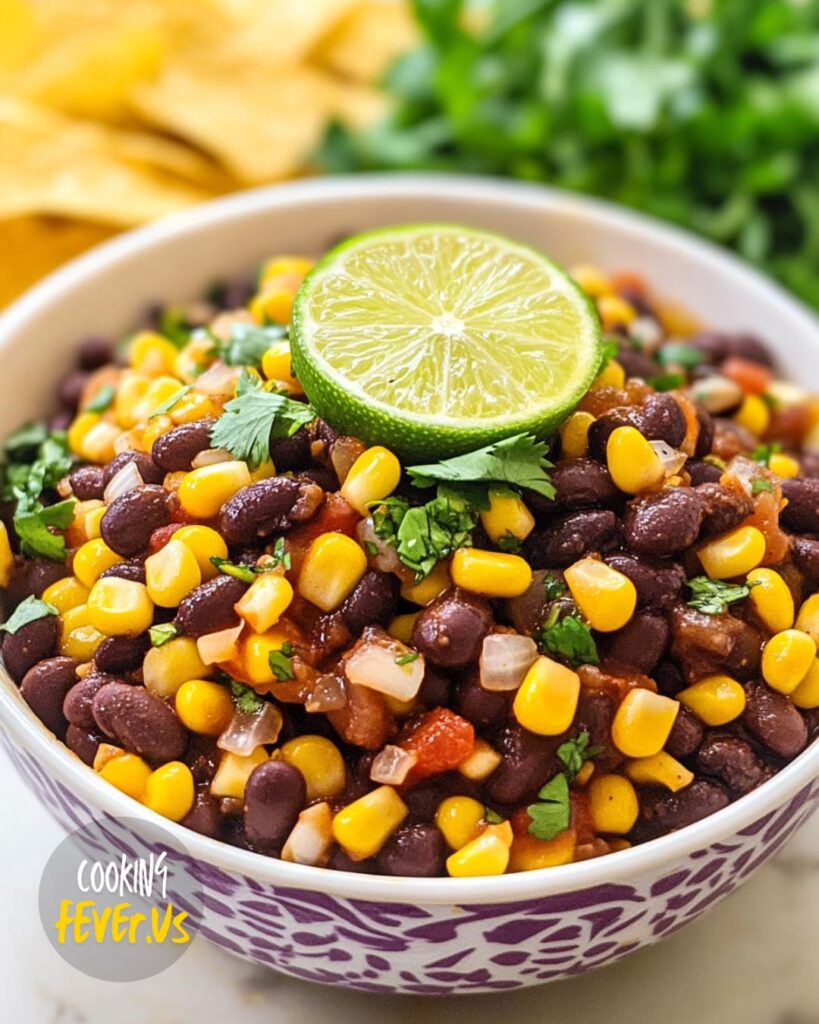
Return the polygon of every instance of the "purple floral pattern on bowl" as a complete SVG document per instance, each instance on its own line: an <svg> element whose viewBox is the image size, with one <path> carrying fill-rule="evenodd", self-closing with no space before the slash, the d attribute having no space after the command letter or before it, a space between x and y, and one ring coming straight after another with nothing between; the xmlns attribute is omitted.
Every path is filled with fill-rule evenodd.
<svg viewBox="0 0 819 1024"><path fill-rule="evenodd" d="M728 894L780 848L819 805L819 779L798 792L789 802L752 823L728 840L694 852L668 870L646 875L633 884L602 884L526 901L464 905L420 905L341 898L314 890L273 885L188 857L188 869L204 889L202 936L235 955L303 979L370 991L441 995L510 989L568 977L601 967L684 926ZM48 772L2 730L0 740L26 783L62 827L69 831L100 814ZM107 824L126 850L148 852L146 841L116 818L107 817Z"/></svg>

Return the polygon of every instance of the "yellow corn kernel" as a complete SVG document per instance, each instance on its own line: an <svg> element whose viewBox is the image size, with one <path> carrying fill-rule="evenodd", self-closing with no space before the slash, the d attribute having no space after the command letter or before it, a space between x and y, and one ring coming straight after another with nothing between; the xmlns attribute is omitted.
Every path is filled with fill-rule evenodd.
<svg viewBox="0 0 819 1024"><path fill-rule="evenodd" d="M405 718L415 710L417 706L417 701L415 698L406 700L401 700L389 694L385 694L384 698L389 709L397 718Z"/></svg>
<svg viewBox="0 0 819 1024"><path fill-rule="evenodd" d="M172 821L179 822L188 814L193 806L195 794L193 775L189 767L181 761L173 761L165 764L154 770L148 778L143 797L143 805Z"/></svg>
<svg viewBox="0 0 819 1024"><path fill-rule="evenodd" d="M142 433L141 444L142 451L150 452L155 442L161 437L168 433L173 428L174 423L170 416L166 415L158 415L152 417L147 423Z"/></svg>
<svg viewBox="0 0 819 1024"><path fill-rule="evenodd" d="M252 482L247 463L240 461L227 461L197 468L186 474L179 487L178 496L183 509L190 515L202 519L208 519L216 516L224 503L240 490Z"/></svg>
<svg viewBox="0 0 819 1024"><path fill-rule="evenodd" d="M622 426L615 429L610 436L607 443L607 465L613 481L618 488L628 494L636 494L659 485L665 477L665 468L658 454L646 439L634 426Z"/></svg>
<svg viewBox="0 0 819 1024"><path fill-rule="evenodd" d="M662 750L658 754L648 757L631 760L626 763L625 770L627 777L633 782L644 785L656 785L663 786L674 792L686 787L694 780L694 774L668 753Z"/></svg>
<svg viewBox="0 0 819 1024"><path fill-rule="evenodd" d="M585 786L593 775L596 768L592 760L586 760L583 764L575 777L574 783L578 786Z"/></svg>
<svg viewBox="0 0 819 1024"><path fill-rule="evenodd" d="M637 317L637 312L631 304L618 295L602 295L597 300L597 307L602 323L604 331L610 331L620 326L626 326L632 323Z"/></svg>
<svg viewBox="0 0 819 1024"><path fill-rule="evenodd" d="M81 457L87 461L99 464L103 464L112 460L117 455L115 444L121 433L120 428L113 423L103 420L95 425L86 433L82 443L80 453Z"/></svg>
<svg viewBox="0 0 819 1024"><path fill-rule="evenodd" d="M495 832L487 830L450 855L446 861L447 872L452 877L472 877L491 876L504 874L508 866L510 858L510 846Z"/></svg>
<svg viewBox="0 0 819 1024"><path fill-rule="evenodd" d="M269 759L267 752L263 746L259 746L249 755L240 755L230 752L222 752L217 770L211 783L210 790L212 795L220 798L227 797L237 799L242 799L249 776L256 767Z"/></svg>
<svg viewBox="0 0 819 1024"><path fill-rule="evenodd" d="M623 835L629 833L636 822L639 812L639 804L637 794L631 782L623 776L612 774L601 774L594 777L588 786L589 807L596 831L605 834Z"/></svg>
<svg viewBox="0 0 819 1024"><path fill-rule="evenodd" d="M143 672L144 684L149 691L162 698L173 697L184 682L213 674L212 670L201 661L195 639L188 637L178 637L148 651L143 662Z"/></svg>
<svg viewBox="0 0 819 1024"><path fill-rule="evenodd" d="M626 382L626 374L624 368L617 360L612 358L596 377L591 386L591 390L597 390L604 387L617 388L623 388Z"/></svg>
<svg viewBox="0 0 819 1024"><path fill-rule="evenodd" d="M287 324L291 319L294 295L292 291L282 288L272 288L257 293L248 304L248 308L255 321L262 324L269 322L281 324Z"/></svg>
<svg viewBox="0 0 819 1024"><path fill-rule="evenodd" d="M259 575L235 606L237 613L257 633L264 633L276 624L289 606L294 596L292 587L284 576L272 572Z"/></svg>
<svg viewBox="0 0 819 1024"><path fill-rule="evenodd" d="M361 515L367 517L370 503L379 501L389 496L399 484L401 473L401 466L396 456L384 446L374 446L364 451L355 461L349 471L340 490L341 496Z"/></svg>
<svg viewBox="0 0 819 1024"><path fill-rule="evenodd" d="M759 437L765 433L770 423L770 410L760 395L746 394L739 409L733 417L735 423L751 432L754 436Z"/></svg>
<svg viewBox="0 0 819 1024"><path fill-rule="evenodd" d="M617 709L612 725L611 733L613 741L621 753L631 758L650 757L660 752L668 739L679 709L679 702L647 689L638 688L630 690Z"/></svg>
<svg viewBox="0 0 819 1024"><path fill-rule="evenodd" d="M346 783L346 772L344 760L338 748L330 739L317 735L303 735L286 742L279 750L281 759L299 770L305 780L308 802L318 799L332 799L341 793Z"/></svg>
<svg viewBox="0 0 819 1024"><path fill-rule="evenodd" d="M803 680L790 695L791 702L797 707L804 710L811 710L819 707L819 659L815 659Z"/></svg>
<svg viewBox="0 0 819 1024"><path fill-rule="evenodd" d="M303 279L315 264L314 260L301 256L275 256L266 261L261 268L258 281L260 290L273 285L287 286L295 293Z"/></svg>
<svg viewBox="0 0 819 1024"><path fill-rule="evenodd" d="M285 385L288 392L292 394L301 394L303 390L299 381L292 373L291 354L289 341L283 340L273 344L265 353L262 359L262 371L267 380L273 380Z"/></svg>
<svg viewBox="0 0 819 1024"><path fill-rule="evenodd" d="M145 560L146 585L148 593L155 604L165 608L176 608L193 589L202 583L201 573L196 557L189 547L181 541L172 538L166 545Z"/></svg>
<svg viewBox="0 0 819 1024"><path fill-rule="evenodd" d="M458 772L472 781L481 781L489 776L499 765L503 760L502 756L483 739L476 738L472 753L458 765Z"/></svg>
<svg viewBox="0 0 819 1024"><path fill-rule="evenodd" d="M185 383L194 383L211 361L213 348L212 336L207 332L202 332L202 334L193 336L182 349L178 351L173 371L174 375Z"/></svg>
<svg viewBox="0 0 819 1024"><path fill-rule="evenodd" d="M179 396L183 386L177 378L165 375L154 378L134 409L134 414L137 421L146 421L155 415L157 409L176 396Z"/></svg>
<svg viewBox="0 0 819 1024"><path fill-rule="evenodd" d="M452 850L459 850L477 836L484 821L485 809L481 803L471 797L463 796L455 796L444 799L439 805L435 815L435 823Z"/></svg>
<svg viewBox="0 0 819 1024"><path fill-rule="evenodd" d="M154 606L145 585L139 582L115 577L108 577L97 580L91 588L87 602L87 612L90 624L105 636L136 636L148 629L153 621Z"/></svg>
<svg viewBox="0 0 819 1024"><path fill-rule="evenodd" d="M387 631L390 636L404 643L409 643L411 638L414 625L419 613L412 613L395 616L390 622Z"/></svg>
<svg viewBox="0 0 819 1024"><path fill-rule="evenodd" d="M571 276L579 287L590 297L597 298L602 296L615 294L611 281L598 267L588 264L584 264L573 267L570 272Z"/></svg>
<svg viewBox="0 0 819 1024"><path fill-rule="evenodd" d="M276 474L276 468L273 462L269 459L262 462L255 468L251 470L250 475L253 483L274 477Z"/></svg>
<svg viewBox="0 0 819 1024"><path fill-rule="evenodd" d="M243 670L252 683L258 685L265 685L275 682L277 677L270 665L269 656L272 652L281 650L288 639L286 635L275 630L262 634L251 633L244 638L241 643L241 659Z"/></svg>
<svg viewBox="0 0 819 1024"><path fill-rule="evenodd" d="M593 628L602 632L611 632L620 629L632 618L636 605L637 595L635 586L628 577L598 559L588 557L581 559L565 570L565 580L578 607Z"/></svg>
<svg viewBox="0 0 819 1024"><path fill-rule="evenodd" d="M193 679L182 683L175 695L175 707L178 717L189 730L200 735L218 736L229 726L234 714L234 705L227 687L211 681L200 679Z"/></svg>
<svg viewBox="0 0 819 1024"><path fill-rule="evenodd" d="M76 547L88 540L93 538L88 535L86 527L86 518L89 512L101 510L104 514L106 507L100 499L88 499L82 501L76 500L72 509L72 519L66 531L66 542L69 547Z"/></svg>
<svg viewBox="0 0 819 1024"><path fill-rule="evenodd" d="M45 589L42 595L42 600L54 606L62 614L86 603L89 593L89 588L85 586L75 577L69 576L58 580Z"/></svg>
<svg viewBox="0 0 819 1024"><path fill-rule="evenodd" d="M754 526L741 526L705 543L697 549L697 555L707 575L714 579L727 579L746 574L758 566L764 558L766 547L765 536Z"/></svg>
<svg viewBox="0 0 819 1024"><path fill-rule="evenodd" d="M452 582L446 560L440 560L422 582L417 583L408 581L403 583L400 590L401 597L414 604L424 607L450 587Z"/></svg>
<svg viewBox="0 0 819 1024"><path fill-rule="evenodd" d="M120 555L115 552L99 537L88 541L79 547L75 553L72 564L73 573L82 585L90 589L104 571L123 560Z"/></svg>
<svg viewBox="0 0 819 1024"><path fill-rule="evenodd" d="M764 680L771 688L785 694L790 694L795 690L806 676L816 657L817 647L816 643L810 635L797 629L787 629L773 635L764 646L762 654L761 669Z"/></svg>
<svg viewBox="0 0 819 1024"><path fill-rule="evenodd" d="M790 589L780 574L772 569L758 568L751 571L747 577L747 583L752 586L750 594L750 602L760 620L772 632L777 632L791 628L794 623L794 602Z"/></svg>
<svg viewBox="0 0 819 1024"><path fill-rule="evenodd" d="M460 548L453 555L450 569L453 582L464 589L483 596L501 598L510 598L519 596L527 590L532 580L532 570L528 563L518 555L488 551L472 548Z"/></svg>
<svg viewBox="0 0 819 1024"><path fill-rule="evenodd" d="M571 828L563 831L551 840L541 840L527 834L516 836L512 843L508 870L513 873L557 866L572 862L574 856L576 835Z"/></svg>
<svg viewBox="0 0 819 1024"><path fill-rule="evenodd" d="M333 817L332 830L335 839L352 860L362 860L375 855L407 815L408 809L393 787L382 785L343 808Z"/></svg>
<svg viewBox="0 0 819 1024"><path fill-rule="evenodd" d="M181 397L172 407L169 412L169 417L174 425L180 425L196 421L203 418L217 416L221 413L221 406L210 396L193 391Z"/></svg>
<svg viewBox="0 0 819 1024"><path fill-rule="evenodd" d="M132 753L122 751L104 762L100 768L95 767L99 775L109 783L132 798L141 801L144 795L151 772L151 768L143 759Z"/></svg>
<svg viewBox="0 0 819 1024"><path fill-rule="evenodd" d="M786 454L778 452L771 454L768 463L768 467L775 475L781 479L789 479L798 475L800 471L800 466L796 459Z"/></svg>
<svg viewBox="0 0 819 1024"><path fill-rule="evenodd" d="M809 634L819 646L819 593L810 596L803 602L799 610L795 625L797 629Z"/></svg>
<svg viewBox="0 0 819 1024"><path fill-rule="evenodd" d="M584 411L577 411L568 418L560 429L562 453L565 458L582 458L588 453L588 437L589 429L596 419L592 414Z"/></svg>
<svg viewBox="0 0 819 1024"><path fill-rule="evenodd" d="M113 409L115 422L123 429L131 429L137 422L135 410L151 383L151 377L129 371L124 371L119 378Z"/></svg>
<svg viewBox="0 0 819 1024"><path fill-rule="evenodd" d="M4 523L0 522L0 587L5 588L9 583L14 562L14 557L9 540L8 531Z"/></svg>
<svg viewBox="0 0 819 1024"><path fill-rule="evenodd" d="M297 587L299 594L325 612L332 611L339 607L367 570L367 557L360 545L346 535L335 532L320 534L312 543L305 557L300 573Z"/></svg>
<svg viewBox="0 0 819 1024"><path fill-rule="evenodd" d="M527 673L514 698L513 713L519 724L530 731L540 735L558 735L570 728L576 712L580 691L580 679L577 673L565 666L542 655L536 660Z"/></svg>
<svg viewBox="0 0 819 1024"><path fill-rule="evenodd" d="M70 425L67 432L67 442L72 453L81 457L85 439L91 429L101 422L101 414L91 412L81 412L75 418Z"/></svg>
<svg viewBox="0 0 819 1024"><path fill-rule="evenodd" d="M740 683L728 676L717 674L702 679L678 693L677 699L696 714L707 726L719 726L735 720L744 712L746 700L744 690Z"/></svg>
<svg viewBox="0 0 819 1024"><path fill-rule="evenodd" d="M80 662L90 661L96 650L105 638L90 622L87 605L83 604L70 609L60 616L60 632L59 651L61 655L74 658Z"/></svg>
<svg viewBox="0 0 819 1024"><path fill-rule="evenodd" d="M107 507L102 502L100 505L86 512L83 517L83 531L85 536L88 540L100 538L101 533L101 520L107 509Z"/></svg>
<svg viewBox="0 0 819 1024"><path fill-rule="evenodd" d="M535 525L534 518L521 497L509 490L497 489L490 489L488 495L489 509L480 512L480 519L484 529L493 543L503 546L504 541L521 542L530 534Z"/></svg>
<svg viewBox="0 0 819 1024"><path fill-rule="evenodd" d="M139 373L154 377L164 374L173 374L178 353L177 349L170 341L160 334L150 331L139 331L131 340L128 351L129 366Z"/></svg>
<svg viewBox="0 0 819 1024"><path fill-rule="evenodd" d="M228 552L227 546L221 535L215 530L209 527L201 525L190 525L182 527L174 532L172 538L185 544L192 552L198 563L203 582L218 576L218 571L212 562L212 558L228 558Z"/></svg>

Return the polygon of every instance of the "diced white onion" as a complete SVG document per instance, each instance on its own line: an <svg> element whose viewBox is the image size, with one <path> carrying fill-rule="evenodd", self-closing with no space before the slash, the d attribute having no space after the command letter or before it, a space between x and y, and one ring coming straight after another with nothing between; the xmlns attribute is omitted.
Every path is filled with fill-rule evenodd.
<svg viewBox="0 0 819 1024"><path fill-rule="evenodd" d="M659 345L663 338L663 331L659 322L653 316L643 316L635 319L629 327L629 335L640 342L642 350L647 353L653 352Z"/></svg>
<svg viewBox="0 0 819 1024"><path fill-rule="evenodd" d="M106 504L110 504L117 498L137 488L144 487L144 482L134 461L130 461L115 473L105 488L103 497Z"/></svg>
<svg viewBox="0 0 819 1024"><path fill-rule="evenodd" d="M748 495L753 497L753 483L755 479L763 478L775 481L775 477L763 464L740 455L733 458L727 466L726 472L734 475Z"/></svg>
<svg viewBox="0 0 819 1024"><path fill-rule="evenodd" d="M301 812L281 851L281 860L316 866L325 863L332 841L332 812L327 801L312 805Z"/></svg>
<svg viewBox="0 0 819 1024"><path fill-rule="evenodd" d="M488 635L483 642L479 663L479 681L482 688L488 691L498 692L516 690L520 685L529 669L537 658L538 654L537 646L532 638L512 633L494 633Z"/></svg>
<svg viewBox="0 0 819 1024"><path fill-rule="evenodd" d="M377 549L377 554L373 556L373 563L376 568L384 572L390 572L396 570L401 564L395 548L384 540L376 535L371 516L359 522L356 528L357 535L360 543L368 553L371 546Z"/></svg>
<svg viewBox="0 0 819 1024"><path fill-rule="evenodd" d="M283 722L281 713L273 703L265 702L262 708L254 712L243 712L237 710L228 726L217 739L217 747L240 756L249 756L259 745L274 744L279 736Z"/></svg>
<svg viewBox="0 0 819 1024"><path fill-rule="evenodd" d="M666 476L673 476L679 472L685 464L687 457L685 453L668 445L665 441L659 440L648 441L663 465Z"/></svg>
<svg viewBox="0 0 819 1024"><path fill-rule="evenodd" d="M417 761L417 756L414 752L408 751L394 745L386 745L375 757L371 766L370 777L371 781L389 785L400 785L404 783L410 770Z"/></svg>
<svg viewBox="0 0 819 1024"><path fill-rule="evenodd" d="M712 414L720 414L739 405L743 397L743 391L739 384L728 378L716 374L695 382L690 389L691 397L702 405L705 410Z"/></svg>
<svg viewBox="0 0 819 1024"><path fill-rule="evenodd" d="M242 371L241 367L228 366L218 360L196 379L195 390L200 393L215 395L233 396L238 379Z"/></svg>
<svg viewBox="0 0 819 1024"><path fill-rule="evenodd" d="M221 448L211 448L199 452L192 460L192 468L198 468L232 460L234 457L227 449Z"/></svg>
<svg viewBox="0 0 819 1024"><path fill-rule="evenodd" d="M423 656L417 655L402 643L387 637L363 640L346 660L344 668L347 679L352 683L370 688L401 701L411 700L416 696L424 677L425 667ZM413 659L404 661L404 657Z"/></svg>
<svg viewBox="0 0 819 1024"><path fill-rule="evenodd" d="M345 436L339 436L332 445L331 462L341 484L343 484L351 467L365 449L365 445L356 438Z"/></svg>
<svg viewBox="0 0 819 1024"><path fill-rule="evenodd" d="M322 713L330 711L343 709L347 704L347 697L342 680L333 674L326 674L317 678L310 688L310 694L305 703L305 710L310 713Z"/></svg>
<svg viewBox="0 0 819 1024"><path fill-rule="evenodd" d="M198 637L196 641L197 649L201 660L207 665L228 661L238 653L238 640L244 625L241 621L236 627L232 627Z"/></svg>

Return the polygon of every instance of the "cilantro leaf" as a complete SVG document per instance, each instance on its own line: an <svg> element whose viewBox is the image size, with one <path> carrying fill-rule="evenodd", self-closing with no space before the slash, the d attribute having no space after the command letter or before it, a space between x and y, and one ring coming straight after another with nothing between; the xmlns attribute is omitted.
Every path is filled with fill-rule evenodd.
<svg viewBox="0 0 819 1024"><path fill-rule="evenodd" d="M3 497L7 500L26 498L38 499L43 490L51 488L71 470L73 458L68 449L66 432L49 432L31 427L14 435L6 445L7 464L3 467L4 475ZM30 441L37 437L41 438L35 448L31 447Z"/></svg>
<svg viewBox="0 0 819 1024"><path fill-rule="evenodd" d="M160 647L171 640L180 635L178 628L172 622L153 625L149 629L149 636L152 647Z"/></svg>
<svg viewBox="0 0 819 1024"><path fill-rule="evenodd" d="M292 646L289 642L285 642L280 650L272 651L269 654L268 659L270 667L276 677L280 681L287 681L295 678L295 674L291 657L293 650Z"/></svg>
<svg viewBox="0 0 819 1024"><path fill-rule="evenodd" d="M679 366L687 370L692 370L701 364L705 359L704 353L699 349L689 344L681 342L671 342L659 348L655 356L656 360L664 367L671 366Z"/></svg>
<svg viewBox="0 0 819 1024"><path fill-rule="evenodd" d="M103 385L96 393L90 402L84 407L83 412L102 413L108 410L113 403L116 395L116 391L114 387L110 385Z"/></svg>
<svg viewBox="0 0 819 1024"><path fill-rule="evenodd" d="M491 808L486 807L484 813L484 820L489 824L501 824L505 819L499 814Z"/></svg>
<svg viewBox="0 0 819 1024"><path fill-rule="evenodd" d="M220 573L231 576L247 583L253 583L258 576L273 571L280 566L287 570L291 569L291 556L285 549L284 538L280 537L276 540L273 551L261 564L248 565L233 563L228 559L217 556L212 556L210 561Z"/></svg>
<svg viewBox="0 0 819 1024"><path fill-rule="evenodd" d="M418 652L411 651L395 658L395 664L399 666L404 666L417 660L420 656Z"/></svg>
<svg viewBox="0 0 819 1024"><path fill-rule="evenodd" d="M559 619L559 608L554 607L541 630L538 639L542 648L547 652L566 661L573 668L583 664L598 665L600 660L596 645L589 626L576 614L571 614Z"/></svg>
<svg viewBox="0 0 819 1024"><path fill-rule="evenodd" d="M528 829L528 833L541 840L551 840L568 828L570 823L570 804L569 785L566 776L562 773L555 776L541 788L538 794L539 802L527 806L527 812L531 820Z"/></svg>
<svg viewBox="0 0 819 1024"><path fill-rule="evenodd" d="M674 372L667 372L660 375L648 378L647 383L658 392L665 392L680 388L684 386L686 379L684 373Z"/></svg>
<svg viewBox="0 0 819 1024"><path fill-rule="evenodd" d="M468 483L503 483L525 489L530 489L549 499L554 497L555 492L546 471L553 466L546 458L547 444L526 433L515 435L493 443L483 448L433 464L412 466L407 468L407 474L415 485L422 488L433 486L437 482Z"/></svg>
<svg viewBox="0 0 819 1024"><path fill-rule="evenodd" d="M765 477L754 477L751 482L751 495L756 496L761 492L775 493L775 486L773 482Z"/></svg>
<svg viewBox="0 0 819 1024"><path fill-rule="evenodd" d="M557 750L557 756L564 768L564 772L568 781L572 782L582 768L585 762L592 759L601 752L602 748L598 746L589 746L590 734L585 729L575 737L561 744Z"/></svg>
<svg viewBox="0 0 819 1024"><path fill-rule="evenodd" d="M218 356L228 366L248 366L259 369L264 355L271 346L287 336L287 328L281 325L270 325L262 327L253 324L240 322L231 325L228 342L219 342L217 349Z"/></svg>
<svg viewBox="0 0 819 1024"><path fill-rule="evenodd" d="M7 438L4 447L5 458L12 462L29 462L34 458L37 451L49 435L45 424L41 422L35 422L22 427Z"/></svg>
<svg viewBox="0 0 819 1024"><path fill-rule="evenodd" d="M227 449L237 459L246 461L254 467L269 458L269 446L271 437L284 437L292 435L301 427L315 419L315 413L309 405L291 399L283 394L267 391L244 370L238 385L238 395L225 405L223 414L217 419L211 430L211 443L213 447Z"/></svg>
<svg viewBox="0 0 819 1024"><path fill-rule="evenodd" d="M177 347L181 348L189 342L192 326L188 321L186 312L182 307L168 306L160 310L158 327L159 332Z"/></svg>
<svg viewBox="0 0 819 1024"><path fill-rule="evenodd" d="M229 678L231 693L238 711L245 714L252 714L257 712L264 706L264 699L251 687Z"/></svg>
<svg viewBox="0 0 819 1024"><path fill-rule="evenodd" d="M750 458L754 461L764 464L769 467L771 456L778 453L782 450L782 446L780 442L774 442L757 446L751 454Z"/></svg>
<svg viewBox="0 0 819 1024"><path fill-rule="evenodd" d="M182 387L154 409L150 414L149 419L165 414L172 410L180 400L192 390L193 385L189 384Z"/></svg>
<svg viewBox="0 0 819 1024"><path fill-rule="evenodd" d="M706 614L717 615L724 613L730 604L743 600L748 597L752 588L757 583L743 584L733 584L703 576L699 576L686 581L686 586L692 591L692 597L687 601L688 606Z"/></svg>
<svg viewBox="0 0 819 1024"><path fill-rule="evenodd" d="M497 546L500 550L505 552L516 553L520 551L522 547L522 543L520 539L511 532L507 530L507 532L497 540Z"/></svg>
<svg viewBox="0 0 819 1024"><path fill-rule="evenodd" d="M616 358L619 352L619 343L618 338L610 337L603 340L601 351L601 360L599 372L602 372L608 365L612 359Z"/></svg>
<svg viewBox="0 0 819 1024"><path fill-rule="evenodd" d="M543 579L543 583L546 600L550 602L564 595L568 592L568 587L564 580L553 573L549 573Z"/></svg>
<svg viewBox="0 0 819 1024"><path fill-rule="evenodd" d="M29 596L20 603L9 618L0 626L0 630L12 634L17 633L21 628L30 623L49 616L55 616L60 613L56 607L33 596Z"/></svg>
<svg viewBox="0 0 819 1024"><path fill-rule="evenodd" d="M32 557L41 557L56 561L64 561L66 547L64 537L51 531L49 527L62 530L68 527L73 517L74 499L69 499L50 506L44 506L40 503L24 496L18 503L13 520L15 531L20 541L23 553Z"/></svg>

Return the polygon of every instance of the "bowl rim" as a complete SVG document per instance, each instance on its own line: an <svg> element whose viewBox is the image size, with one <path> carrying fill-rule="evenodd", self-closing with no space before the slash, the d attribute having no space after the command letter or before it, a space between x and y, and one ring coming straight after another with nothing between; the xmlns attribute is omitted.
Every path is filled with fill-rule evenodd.
<svg viewBox="0 0 819 1024"><path fill-rule="evenodd" d="M193 832L154 813L106 783L48 731L18 695L16 686L0 666L0 723L26 750L35 753L41 766L96 808L119 818L142 819L163 825L193 859L276 886L319 891L334 897L389 903L440 905L498 904L536 899L604 884L623 882L673 866L693 853L725 840L781 806L819 776L819 739L762 786L710 816L680 830L605 857L526 872L479 878L425 878L356 874L291 863L238 848ZM683 229L605 201L540 185L493 178L438 174L410 173L326 177L263 187L214 200L124 233L80 255L43 279L0 315L0 359L9 340L41 306L57 304L75 288L91 279L98 270L152 249L170 246L182 235L203 233L241 216L301 204L354 199L445 198L515 206L543 216L554 210L603 223L681 250L712 269L716 275L742 280L808 333L815 335L819 349L819 322L806 306L770 279L729 252Z"/></svg>

